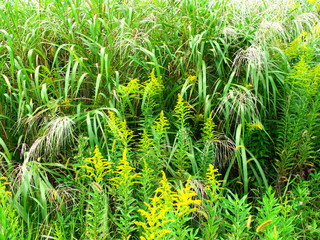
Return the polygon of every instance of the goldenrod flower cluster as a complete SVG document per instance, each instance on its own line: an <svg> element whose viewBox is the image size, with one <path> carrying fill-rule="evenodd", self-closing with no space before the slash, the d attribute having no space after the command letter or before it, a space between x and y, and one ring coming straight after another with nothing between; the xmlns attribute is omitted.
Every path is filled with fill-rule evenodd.
<svg viewBox="0 0 320 240"><path fill-rule="evenodd" d="M121 88L116 91L119 93L120 93L122 98L130 98L139 99L139 95L141 94L141 87L142 87L139 81L139 79L132 79L126 86L122 86Z"/></svg>
<svg viewBox="0 0 320 240"><path fill-rule="evenodd" d="M197 199L193 199L198 195L192 190L192 187L190 183L190 179L189 179L186 184L184 188L180 189L177 190L177 195L176 193L173 197L175 212L176 216L182 217L186 216L192 212L197 211L197 208L191 208L191 205L201 205L201 200Z"/></svg>
<svg viewBox="0 0 320 240"><path fill-rule="evenodd" d="M145 218L145 222L135 222L135 224L143 228L143 236L140 237L141 240L154 240L159 239L165 235L170 233L168 223L173 223L177 221L182 218L186 218L192 212L198 210L195 208L190 207L194 204L199 205L201 204L201 200L194 199L196 193L192 189L189 179L185 185L185 187L174 192L170 183L167 179L164 173L162 179L158 188L155 192L154 196L151 200L151 204L145 203L147 210L141 209L137 211Z"/></svg>
<svg viewBox="0 0 320 240"><path fill-rule="evenodd" d="M5 198L12 195L12 193L11 192L6 190L6 185L9 185L10 183L6 181L8 179L5 177L0 177L0 193L1 199L4 198Z"/></svg>
<svg viewBox="0 0 320 240"><path fill-rule="evenodd" d="M188 81L192 84L196 83L197 79L198 78L194 75L189 75L187 78Z"/></svg>
<svg viewBox="0 0 320 240"><path fill-rule="evenodd" d="M116 175L116 177L110 179L113 185L114 185L118 187L124 186L122 187L128 188L132 186L134 184L138 182L134 180L140 176L141 175L137 173L133 173L134 170L136 170L132 167L131 167L127 158L127 149L125 148L123 152L123 156L119 164L116 168L116 171L114 172Z"/></svg>
<svg viewBox="0 0 320 240"><path fill-rule="evenodd" d="M145 203L149 211L147 211L140 209L137 211L147 220L144 222L135 222L136 225L141 226L144 230L143 235L145 236L141 236L140 239L144 240L146 239L150 240L154 240L159 239L170 232L170 230L164 228L167 223L175 221L171 219L168 219L167 213L171 210L171 206L164 206L163 203L163 196L155 194L155 195L151 200L151 204Z"/></svg>
<svg viewBox="0 0 320 240"><path fill-rule="evenodd" d="M207 141L211 141L215 139L217 135L216 129L216 125L213 120L213 116L212 111L207 119L206 117L203 128L203 138Z"/></svg>
<svg viewBox="0 0 320 240"><path fill-rule="evenodd" d="M247 124L247 127L249 131L259 130L263 130L263 124L262 126L261 122L257 121L256 122L252 122Z"/></svg>
<svg viewBox="0 0 320 240"><path fill-rule="evenodd" d="M207 185L205 189L206 190L207 190L213 194L215 194L218 189L223 189L220 186L223 181L224 180L217 180L217 177L221 175L221 174L218 173L218 169L217 169L213 166L215 165L209 164L209 166L207 170L206 176L207 180Z"/></svg>
<svg viewBox="0 0 320 240"><path fill-rule="evenodd" d="M186 121L186 120L191 118L191 112L190 108L188 104L183 98L181 94L179 92L177 102L174 111L174 115L178 120L183 127Z"/></svg>
<svg viewBox="0 0 320 240"><path fill-rule="evenodd" d="M110 131L116 140L121 141L125 147L126 147L129 142L133 136L133 131L129 129L125 120L121 121L115 114L114 112L110 111L108 113L109 117L109 121L108 119L107 126L109 127Z"/></svg>
<svg viewBox="0 0 320 240"><path fill-rule="evenodd" d="M147 97L151 97L155 96L163 91L164 87L163 83L162 85L162 81L161 77L160 79L155 77L154 68L150 74L149 78L144 84L145 86L144 93Z"/></svg>
<svg viewBox="0 0 320 240"><path fill-rule="evenodd" d="M167 118L165 117L163 109L160 113L160 114L159 118L155 121L153 128L157 134L161 135L165 133L168 128L169 130L169 122Z"/></svg>
<svg viewBox="0 0 320 240"><path fill-rule="evenodd" d="M103 157L98 147L99 146L96 146L94 151L94 155L92 158L88 158L84 161L90 165L81 166L81 167L86 169L87 174L82 177L87 177L94 181L98 183L99 182L103 180L106 175L110 172L111 165L114 163L110 162L109 162L105 159Z"/></svg>

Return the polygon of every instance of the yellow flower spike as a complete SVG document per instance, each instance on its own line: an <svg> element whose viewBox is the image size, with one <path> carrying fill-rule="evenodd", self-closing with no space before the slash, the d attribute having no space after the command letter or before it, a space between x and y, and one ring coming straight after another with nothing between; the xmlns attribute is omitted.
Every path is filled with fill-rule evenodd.
<svg viewBox="0 0 320 240"><path fill-rule="evenodd" d="M166 177L165 173L162 170L162 180L160 182L160 187L156 190L156 194L160 194L162 197L162 198L164 201L165 206L172 206L172 197L174 193L173 193L171 184L169 182Z"/></svg>
<svg viewBox="0 0 320 240"><path fill-rule="evenodd" d="M188 79L191 84L192 84L196 83L197 79L198 78L194 75L189 75L187 79Z"/></svg>
<svg viewBox="0 0 320 240"><path fill-rule="evenodd" d="M219 180L218 182L216 179L217 177L221 175L221 174L218 173L218 169L217 169L213 166L215 165L209 164L209 166L207 170L206 176L208 181L208 183L220 183L224 181Z"/></svg>
<svg viewBox="0 0 320 240"><path fill-rule="evenodd" d="M128 188L138 182L133 180L140 176L141 175L137 173L133 173L133 170L134 172L135 168L131 167L128 161L127 156L127 149L125 148L123 152L123 155L121 160L120 161L119 166L116 167L116 171L114 172L117 176L109 180L111 181L113 185L117 186L121 185L126 187Z"/></svg>
<svg viewBox="0 0 320 240"><path fill-rule="evenodd" d="M217 180L217 177L221 175L221 174L218 173L218 169L217 169L213 166L215 165L209 164L209 166L207 170L206 176L207 180L207 185L205 188L205 190L209 191L210 194L215 194L218 189L223 189L219 186L225 181L221 180Z"/></svg>
<svg viewBox="0 0 320 240"><path fill-rule="evenodd" d="M4 185L8 185L11 183L6 181L8 179L5 177L0 177L0 199L4 199L12 195L12 193L11 192L6 190L6 186Z"/></svg>
<svg viewBox="0 0 320 240"><path fill-rule="evenodd" d="M263 126L261 122L257 121L255 122L249 123L248 122L247 127L249 131L259 130L263 130Z"/></svg>
<svg viewBox="0 0 320 240"><path fill-rule="evenodd" d="M142 227L143 231L143 236L140 237L140 239L156 240L160 239L165 235L170 233L170 229L166 229L166 224L174 222L174 220L168 218L168 214L172 211L173 207L173 197L174 193L171 189L171 185L167 179L165 174L166 173L162 172L163 176L160 182L160 186L156 189L153 199L152 197L150 203L145 203L147 210L142 209L138 210L141 216L145 218L145 222L135 222L135 224Z"/></svg>
<svg viewBox="0 0 320 240"><path fill-rule="evenodd" d="M186 120L191 118L191 110L188 103L184 100L181 94L179 92L177 102L175 108L174 107L174 112L173 116L174 116L177 118L181 125L185 125L184 124Z"/></svg>
<svg viewBox="0 0 320 240"><path fill-rule="evenodd" d="M160 114L159 118L155 121L155 125L152 127L158 135L159 133L160 135L165 133L168 128L169 130L169 122L167 118L165 117L163 109L160 113Z"/></svg>
<svg viewBox="0 0 320 240"><path fill-rule="evenodd" d="M315 5L316 4L318 0L307 0L311 5Z"/></svg>
<svg viewBox="0 0 320 240"><path fill-rule="evenodd" d="M97 145L96 146L94 151L94 155L92 158L88 158L84 161L89 164L91 165L80 166L86 170L87 174L81 176L83 177L87 177L94 181L98 183L103 180L105 176L109 173L111 168L112 162L109 162L105 159L103 157Z"/></svg>
<svg viewBox="0 0 320 240"><path fill-rule="evenodd" d="M176 210L175 211L177 216L182 217L186 216L192 212L196 211L198 209L196 208L191 208L190 205L201 205L201 200L197 199L193 199L193 198L198 195L192 190L192 187L190 183L190 179L188 179L187 183L186 183L184 188L180 189L177 190L177 194L174 195L174 206Z"/></svg>
<svg viewBox="0 0 320 240"><path fill-rule="evenodd" d="M213 113L211 112L208 118L206 118L204 123L203 130L203 131L202 135L205 141L211 141L216 138L217 134L216 130L216 125L213 120Z"/></svg>
<svg viewBox="0 0 320 240"><path fill-rule="evenodd" d="M141 87L142 87L139 81L139 79L132 79L126 86L122 86L121 88L116 91L119 93L120 93L122 98L130 98L139 99L139 95L141 94Z"/></svg>
<svg viewBox="0 0 320 240"><path fill-rule="evenodd" d="M154 68L150 74L149 79L145 82L144 83L144 93L142 93L146 96L151 97L155 96L159 94L163 91L164 87L163 82L162 84L162 79L155 76L154 70Z"/></svg>
<svg viewBox="0 0 320 240"><path fill-rule="evenodd" d="M110 111L108 111L109 119L106 124L109 128L109 132L113 135L116 141L119 141L126 147L134 135L133 136L133 131L129 129L125 120L122 121L119 117L116 116L114 112Z"/></svg>

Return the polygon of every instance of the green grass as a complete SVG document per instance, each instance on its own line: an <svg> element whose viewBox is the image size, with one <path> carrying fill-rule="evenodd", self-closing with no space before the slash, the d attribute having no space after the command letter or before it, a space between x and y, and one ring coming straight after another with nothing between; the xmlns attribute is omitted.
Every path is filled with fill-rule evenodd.
<svg viewBox="0 0 320 240"><path fill-rule="evenodd" d="M320 34L319 19L320 2L313 0L265 0L261 1L219 0L159 0L155 1L79 0L43 0L39 1L3 0L0 4L0 175L4 177L1 181L0 216L8 216L0 220L0 239L144 239L209 239L213 236L217 239L315 239L319 225L318 206L320 187L316 184L319 174L319 88L320 84L319 45ZM107 170L99 162L90 162L97 150L112 166ZM152 221L144 218L149 214L155 216L162 213L158 228L152 228ZM209 178L210 163L218 168L221 175ZM84 176L108 170L100 180ZM203 202L187 202L188 195ZM169 188L167 198L161 195L165 187ZM186 209L178 211L180 204L185 204Z"/></svg>

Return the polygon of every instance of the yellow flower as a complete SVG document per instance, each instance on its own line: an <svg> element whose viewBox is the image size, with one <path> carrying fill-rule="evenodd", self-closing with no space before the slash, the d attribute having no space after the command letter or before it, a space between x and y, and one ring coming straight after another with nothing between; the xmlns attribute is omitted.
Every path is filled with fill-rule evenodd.
<svg viewBox="0 0 320 240"><path fill-rule="evenodd" d="M154 125L153 128L154 129L156 133L160 135L165 133L168 128L169 130L169 122L165 116L163 111L161 111L160 114L159 118L156 120Z"/></svg>
<svg viewBox="0 0 320 240"><path fill-rule="evenodd" d="M315 5L316 4L318 0L307 0L311 5Z"/></svg>
<svg viewBox="0 0 320 240"><path fill-rule="evenodd" d="M197 199L193 199L193 198L198 195L192 190L192 186L190 184L190 179L189 179L186 184L184 188L180 189L177 190L177 194L175 194L173 199L174 201L175 212L177 216L182 217L186 216L192 212L197 210L197 208L192 208L189 206L194 205L201 205L201 200Z"/></svg>
<svg viewBox="0 0 320 240"><path fill-rule="evenodd" d="M132 167L131 167L128 160L127 159L127 149L125 148L123 152L123 155L121 160L120 161L119 166L116 167L116 169L115 173L117 176L113 178L110 179L114 186L122 186L128 188L136 183L137 183L137 181L133 181L141 175L137 173L133 173L133 171L136 169Z"/></svg>
<svg viewBox="0 0 320 240"><path fill-rule="evenodd" d="M110 130L109 131L114 137L116 141L119 141L126 147L129 142L133 136L133 131L129 129L125 120L121 121L119 117L116 116L114 112L110 111L108 112L109 116L109 120L107 122L107 126L108 126Z"/></svg>
<svg viewBox="0 0 320 240"><path fill-rule="evenodd" d="M165 206L172 206L172 200L174 192L172 191L172 187L168 180L167 179L165 174L162 170L162 180L160 182L160 187L154 192L157 194L161 195L161 196L164 201Z"/></svg>
<svg viewBox="0 0 320 240"><path fill-rule="evenodd" d="M144 202L147 208L146 210L140 209L138 211L142 217L144 217L145 221L135 222L135 224L142 227L143 231L142 235L139 239L146 239L151 240L160 239L165 235L170 233L170 231L167 224L170 223L179 224L183 224L179 227L183 227L184 223L180 220L189 220L185 217L192 212L197 210L197 208L192 208L191 205L200 205L202 200L195 199L196 193L191 189L190 178L182 189L177 190L177 192L172 191L172 187L169 181L168 181L164 172L162 172L163 176L160 182L160 186L156 189L155 193L149 204Z"/></svg>
<svg viewBox="0 0 320 240"><path fill-rule="evenodd" d="M141 94L141 84L139 83L139 79L132 79L126 86L122 86L121 88L116 91L119 93L120 93L122 98L127 98L125 97L132 98L138 99L140 94Z"/></svg>
<svg viewBox="0 0 320 240"><path fill-rule="evenodd" d="M191 84L196 83L197 79L198 78L194 75L189 75L187 79L187 81L188 79Z"/></svg>
<svg viewBox="0 0 320 240"><path fill-rule="evenodd" d="M262 126L261 122L257 121L256 122L248 123L247 126L249 131L259 130L263 130L263 124Z"/></svg>
<svg viewBox="0 0 320 240"><path fill-rule="evenodd" d="M5 199L13 194L11 192L6 190L6 186L4 185L8 185L11 183L6 181L8 179L5 177L0 177L0 198L1 200Z"/></svg>
<svg viewBox="0 0 320 240"><path fill-rule="evenodd" d="M160 79L155 77L154 68L150 74L149 79L143 84L145 85L144 90L144 95L147 97L151 97L155 96L159 94L163 91L164 87L161 77Z"/></svg>
<svg viewBox="0 0 320 240"><path fill-rule="evenodd" d="M87 174L85 175L83 175L83 177L87 177L91 179L96 182L99 182L103 180L110 170L110 168L113 163L112 162L108 162L106 159L104 159L100 151L99 150L98 146L96 146L94 151L94 155L92 158L88 158L84 161L90 165L80 166L85 169L86 169Z"/></svg>
<svg viewBox="0 0 320 240"><path fill-rule="evenodd" d="M153 240L159 239L171 231L165 228L166 224L175 221L172 219L168 219L167 213L171 211L172 205L167 203L168 199L166 194L158 194L163 192L166 189L170 189L168 183L163 172L163 178L161 182L162 186L157 189L154 196L151 200L151 204L144 203L147 207L147 211L140 209L137 211L145 218L145 222L135 222L135 224L143 228L143 236L140 237L140 239L144 239Z"/></svg>
<svg viewBox="0 0 320 240"><path fill-rule="evenodd" d="M218 173L218 169L214 168L215 167L211 164L210 163L206 173L207 181L207 185L205 189L206 190L207 190L212 193L210 194L215 194L218 189L222 189L221 188L220 186L223 181L224 180L217 180L217 177L221 175L221 174Z"/></svg>

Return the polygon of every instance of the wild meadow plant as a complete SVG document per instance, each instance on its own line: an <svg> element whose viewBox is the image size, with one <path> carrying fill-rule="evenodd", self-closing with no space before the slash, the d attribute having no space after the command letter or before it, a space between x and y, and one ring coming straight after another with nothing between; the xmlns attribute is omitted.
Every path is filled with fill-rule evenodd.
<svg viewBox="0 0 320 240"><path fill-rule="evenodd" d="M222 222L221 213L221 200L224 198L221 191L222 189L221 185L222 181L217 179L221 174L218 173L218 169L215 169L211 163L207 169L206 176L206 185L204 189L205 193L204 198L202 201L203 213L205 219L204 221L204 225L202 229L204 239L217 238L220 231L219 227Z"/></svg>
<svg viewBox="0 0 320 240"><path fill-rule="evenodd" d="M138 179L140 176L140 174L134 172L134 168L130 166L127 156L127 149L124 149L122 158L119 163L114 172L114 177L110 179L111 185L113 186L111 191L114 198L117 199L113 206L115 206L114 221L117 227L117 233L124 239L130 238L132 232L137 229L133 223L137 217L136 210L138 209L137 205L137 201L133 194L135 188L139 183Z"/></svg>
<svg viewBox="0 0 320 240"><path fill-rule="evenodd" d="M147 210L138 210L142 216L146 219L146 222L136 222L136 225L141 226L143 229L141 239L160 239L166 235L166 238L179 239L191 239L190 236L194 236L193 229L188 227L186 224L190 219L189 214L197 210L197 208L191 207L193 204L200 205L202 200L194 200L193 197L197 195L192 189L189 179L184 187L174 192L170 183L167 179L164 172L159 188L157 188L149 204L146 202Z"/></svg>
<svg viewBox="0 0 320 240"><path fill-rule="evenodd" d="M131 1L43 0L39 1L3 0L0 5L0 175L7 178L1 184L1 215L0 234L5 239L243 239L313 239L319 227L317 214L319 158L319 38L319 2L312 0L289 0L243 1L237 0L197 1L185 0ZM215 167L219 167L220 177Z"/></svg>
<svg viewBox="0 0 320 240"><path fill-rule="evenodd" d="M1 195L0 200L0 228L1 226L0 233L0 238L1 240L10 239L17 239L21 237L21 233L22 233L18 216L16 210L15 210L11 200L12 194L7 187L10 183L6 181L8 179L5 177L0 177L0 191Z"/></svg>
<svg viewBox="0 0 320 240"><path fill-rule="evenodd" d="M309 33L303 32L289 44L285 51L292 65L292 69L286 80L288 84L287 94L286 98L287 102L283 104L283 113L281 121L279 124L280 128L278 140L278 154L279 158L276 163L278 168L278 188L283 187L285 181L291 173L296 173L303 175L308 166L312 167L315 161L316 151L314 145L316 141L314 136L318 134L317 127L318 122L317 118L318 114L316 109L319 109L319 96L318 92L319 84L319 65L316 61L317 57L314 46L318 42L319 30L318 25L313 27Z"/></svg>
<svg viewBox="0 0 320 240"><path fill-rule="evenodd" d="M86 209L85 222L84 239L104 239L110 236L110 220L108 214L110 208L109 205L109 196L103 183L110 178L112 173L111 166L114 162L109 162L105 159L103 157L97 145L94 151L94 156L85 160L86 165L82 166L85 170L86 174L81 176L84 178L88 178L90 181L90 187L86 189Z"/></svg>

